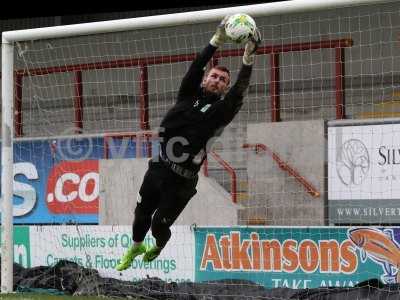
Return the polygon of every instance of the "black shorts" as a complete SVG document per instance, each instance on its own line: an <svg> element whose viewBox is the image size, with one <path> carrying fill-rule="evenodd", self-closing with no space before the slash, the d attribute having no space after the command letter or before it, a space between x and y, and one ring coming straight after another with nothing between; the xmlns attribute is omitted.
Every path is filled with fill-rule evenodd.
<svg viewBox="0 0 400 300"><path fill-rule="evenodd" d="M196 187L198 180L198 176L188 179L176 174L162 161L153 161L152 158L149 162L149 167L145 175L139 192L138 205L140 208L141 212L151 216L157 209L157 214L163 218L168 225L172 225L189 201L197 192Z"/></svg>

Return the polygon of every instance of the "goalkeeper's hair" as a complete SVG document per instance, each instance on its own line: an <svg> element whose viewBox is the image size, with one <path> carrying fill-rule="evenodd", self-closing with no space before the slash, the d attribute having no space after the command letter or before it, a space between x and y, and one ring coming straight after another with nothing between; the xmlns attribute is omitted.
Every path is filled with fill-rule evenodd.
<svg viewBox="0 0 400 300"><path fill-rule="evenodd" d="M230 74L231 76L229 69L226 67L221 65L217 65L212 67L211 67L209 71L207 73L213 69L216 69L224 72L228 74L230 78Z"/></svg>

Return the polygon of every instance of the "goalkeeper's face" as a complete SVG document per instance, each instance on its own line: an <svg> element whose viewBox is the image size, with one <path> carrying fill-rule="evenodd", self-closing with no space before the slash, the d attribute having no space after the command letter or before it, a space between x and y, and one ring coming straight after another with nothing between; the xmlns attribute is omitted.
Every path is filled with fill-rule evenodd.
<svg viewBox="0 0 400 300"><path fill-rule="evenodd" d="M212 68L207 74L204 78L202 84L204 88L207 92L215 93L216 94L221 95L225 94L227 90L229 87L230 79L230 75L226 72L222 70L214 68Z"/></svg>

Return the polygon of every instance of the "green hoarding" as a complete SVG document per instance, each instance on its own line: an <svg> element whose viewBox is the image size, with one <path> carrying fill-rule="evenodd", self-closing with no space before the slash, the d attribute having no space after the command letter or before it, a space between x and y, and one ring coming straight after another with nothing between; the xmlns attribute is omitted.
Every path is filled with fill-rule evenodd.
<svg viewBox="0 0 400 300"><path fill-rule="evenodd" d="M30 235L29 226L14 226L13 234L14 242L14 261L24 267L31 267L31 258L30 239ZM0 233L0 239L1 237L1 231Z"/></svg>
<svg viewBox="0 0 400 300"><path fill-rule="evenodd" d="M400 247L397 241L400 240L400 230L396 228L368 228L322 227L318 228L264 227L234 227L230 228L208 227L201 227L196 229L195 236L195 281L230 279L239 279L252 281L270 288L280 287L299 288L312 288L324 286L353 286L362 281L373 278L378 278L387 283L394 283L397 279L397 259L400 253Z"/></svg>

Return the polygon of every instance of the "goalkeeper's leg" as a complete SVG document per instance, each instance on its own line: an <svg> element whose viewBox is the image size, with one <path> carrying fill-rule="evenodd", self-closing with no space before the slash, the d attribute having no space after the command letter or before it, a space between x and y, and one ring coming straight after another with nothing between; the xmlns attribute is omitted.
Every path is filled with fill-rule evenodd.
<svg viewBox="0 0 400 300"><path fill-rule="evenodd" d="M196 186L198 179L197 177L192 179L186 179L173 177L169 180L169 183L163 193L160 200L160 204L153 217L151 227L153 237L156 239L156 245L147 250L143 258L143 261L150 262L157 258L167 243L171 236L171 232L170 228L186 206L189 201L197 193Z"/></svg>
<svg viewBox="0 0 400 300"><path fill-rule="evenodd" d="M116 271L121 271L125 270L130 267L131 264L136 257L146 252L146 248L143 242L144 238L150 227L151 221L151 214L144 212L141 208L139 202L135 210L135 216L133 226L133 244L125 253L116 267Z"/></svg>
<svg viewBox="0 0 400 300"><path fill-rule="evenodd" d="M159 203L160 199L160 194L161 180L159 174L157 174L157 169L153 168L150 160L149 169L146 173L141 187L139 192L132 230L133 245L128 249L116 267L116 270L122 271L130 267L131 264L136 257L145 253L147 251L143 241L151 225L151 218Z"/></svg>

